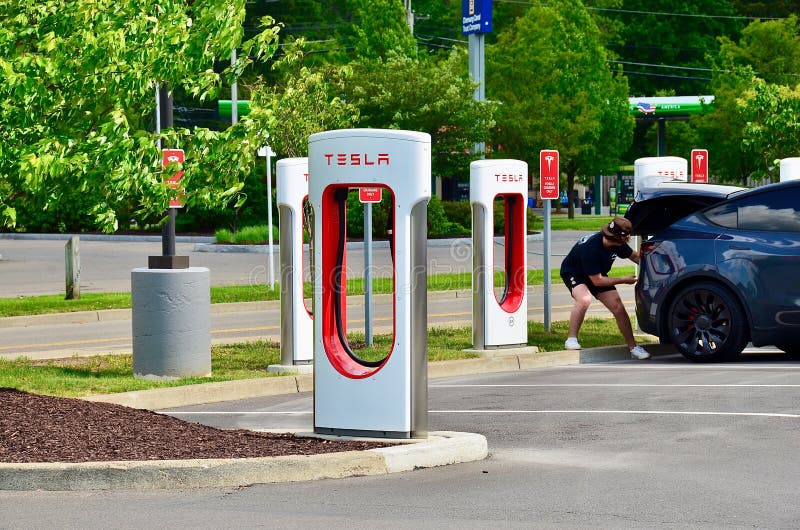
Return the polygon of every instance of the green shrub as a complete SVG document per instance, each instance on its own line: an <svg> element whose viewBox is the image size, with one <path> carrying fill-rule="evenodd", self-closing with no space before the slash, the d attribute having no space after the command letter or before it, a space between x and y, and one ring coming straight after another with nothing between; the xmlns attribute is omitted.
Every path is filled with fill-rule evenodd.
<svg viewBox="0 0 800 530"><path fill-rule="evenodd" d="M500 200L494 202L493 219L494 217L494 230L496 235L502 235L504 232L505 224L504 201ZM526 203L526 221L527 231L530 232L534 231L535 227L541 225L541 222L537 222L539 218L531 208L528 208Z"/></svg>
<svg viewBox="0 0 800 530"><path fill-rule="evenodd" d="M269 240L269 229L267 225L257 225L255 226L246 226L235 232L225 229L218 229L215 233L215 238L217 243L248 244L268 244ZM277 243L279 232L277 227L272 226L273 243Z"/></svg>
<svg viewBox="0 0 800 530"><path fill-rule="evenodd" d="M442 202L437 196L433 196L429 202L427 211L428 229L428 237L459 236L469 234L470 229L460 224L449 219L445 212Z"/></svg>
<svg viewBox="0 0 800 530"><path fill-rule="evenodd" d="M224 228L220 228L215 231L215 239L216 243L233 243L234 239L233 233L231 230Z"/></svg>
<svg viewBox="0 0 800 530"><path fill-rule="evenodd" d="M471 203L468 201L440 201L448 220L468 229L471 227L472 220Z"/></svg>

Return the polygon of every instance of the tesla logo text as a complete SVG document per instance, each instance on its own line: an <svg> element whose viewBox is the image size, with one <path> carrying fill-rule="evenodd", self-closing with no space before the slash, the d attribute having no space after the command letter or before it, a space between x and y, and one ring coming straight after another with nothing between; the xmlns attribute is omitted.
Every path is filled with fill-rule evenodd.
<svg viewBox="0 0 800 530"><path fill-rule="evenodd" d="M695 157L697 164L698 167L702 167L702 162L705 157L701 154L696 154Z"/></svg>
<svg viewBox="0 0 800 530"><path fill-rule="evenodd" d="M388 153L378 153L374 155L358 153L327 153L323 155L327 161L328 166L334 165L345 166L356 166L363 165L367 166L378 165L389 165L390 159Z"/></svg>
<svg viewBox="0 0 800 530"><path fill-rule="evenodd" d="M515 175L513 174L495 174L496 182L519 182L523 180L524 176L520 174Z"/></svg>
<svg viewBox="0 0 800 530"><path fill-rule="evenodd" d="M681 170L657 170L656 172L658 176L670 177L674 179L677 178L685 178L685 172Z"/></svg>
<svg viewBox="0 0 800 530"><path fill-rule="evenodd" d="M545 159L547 163L548 171L549 173L551 170L551 164L555 157L551 155L547 155L543 158Z"/></svg>

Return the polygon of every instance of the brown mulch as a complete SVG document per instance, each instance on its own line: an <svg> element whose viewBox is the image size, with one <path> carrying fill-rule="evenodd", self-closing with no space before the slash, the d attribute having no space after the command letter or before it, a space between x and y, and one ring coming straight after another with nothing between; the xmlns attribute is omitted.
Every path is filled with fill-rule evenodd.
<svg viewBox="0 0 800 530"><path fill-rule="evenodd" d="M355 441L330 441L313 438L295 438L292 434L276 433L261 433L244 430L224 430L185 421L157 413L111 404L90 402L78 399L53 397L28 393L8 388L0 388L0 463L60 462L240 458L292 455L310 455L343 451L364 450L387 445L382 443Z"/></svg>

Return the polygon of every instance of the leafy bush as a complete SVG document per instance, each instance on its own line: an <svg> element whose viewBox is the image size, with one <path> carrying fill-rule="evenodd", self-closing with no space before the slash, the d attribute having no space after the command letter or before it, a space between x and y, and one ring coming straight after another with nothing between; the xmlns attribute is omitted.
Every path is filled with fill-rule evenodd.
<svg viewBox="0 0 800 530"><path fill-rule="evenodd" d="M218 229L215 234L216 243L251 244L267 244L269 241L269 227L266 225L258 225L243 227L234 233L227 229ZM273 243L277 243L279 231L276 226L272 226Z"/></svg>
<svg viewBox="0 0 800 530"><path fill-rule="evenodd" d="M493 217L494 215L494 227L495 235L501 235L504 233L505 225L504 200L494 201ZM538 222L539 219L533 209L528 208L526 203L525 212L526 210L526 226L529 233L533 231L535 226L541 226L541 222Z"/></svg>
<svg viewBox="0 0 800 530"><path fill-rule="evenodd" d="M442 208L444 209L445 214L450 221L466 228L468 233L471 226L472 220L471 203L468 201L441 201Z"/></svg>
<svg viewBox="0 0 800 530"><path fill-rule="evenodd" d="M470 229L457 222L454 222L447 216L441 200L437 196L433 196L429 202L427 211L428 229L428 236L432 237L451 236L458 236L470 233Z"/></svg>

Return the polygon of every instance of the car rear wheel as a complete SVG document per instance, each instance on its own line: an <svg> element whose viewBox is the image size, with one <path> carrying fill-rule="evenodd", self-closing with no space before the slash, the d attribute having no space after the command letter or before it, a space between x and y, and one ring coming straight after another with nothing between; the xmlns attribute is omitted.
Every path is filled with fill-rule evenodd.
<svg viewBox="0 0 800 530"><path fill-rule="evenodd" d="M726 289L714 283L704 282L688 286L681 290L675 298L669 310L667 323L671 340L681 354L692 361L699 362L728 361L736 359L744 348L748 339L747 324L743 310L733 295Z"/></svg>

